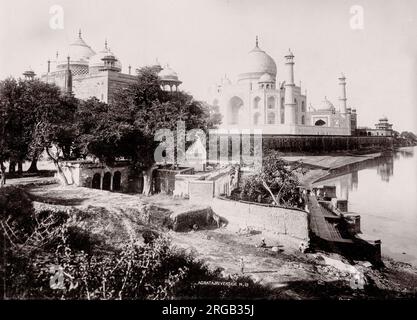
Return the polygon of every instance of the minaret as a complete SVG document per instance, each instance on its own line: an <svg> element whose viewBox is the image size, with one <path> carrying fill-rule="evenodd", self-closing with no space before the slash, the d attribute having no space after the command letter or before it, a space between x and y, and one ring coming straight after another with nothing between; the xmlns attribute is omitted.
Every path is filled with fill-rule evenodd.
<svg viewBox="0 0 417 320"><path fill-rule="evenodd" d="M49 75L50 71L50 66L51 62L48 58L47 65L47 72Z"/></svg>
<svg viewBox="0 0 417 320"><path fill-rule="evenodd" d="M339 100L340 102L340 110L342 114L346 114L347 112L347 107L346 88L346 78L342 72L340 79L339 77L339 84L341 88Z"/></svg>
<svg viewBox="0 0 417 320"><path fill-rule="evenodd" d="M285 57L286 61L287 75L287 79L285 83L285 124L292 125L296 125L296 109L295 111L296 106L295 102L294 93L295 84L294 83L294 60L293 62L294 56L290 49L289 52Z"/></svg>
<svg viewBox="0 0 417 320"><path fill-rule="evenodd" d="M70 58L68 55L67 60L67 68L65 71L65 83L64 85L65 93L70 94L72 94L72 73L70 69Z"/></svg>

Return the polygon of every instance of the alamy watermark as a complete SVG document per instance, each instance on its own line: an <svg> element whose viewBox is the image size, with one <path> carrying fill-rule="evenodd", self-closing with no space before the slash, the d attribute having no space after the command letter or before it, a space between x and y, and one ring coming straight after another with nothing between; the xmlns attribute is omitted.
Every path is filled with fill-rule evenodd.
<svg viewBox="0 0 417 320"><path fill-rule="evenodd" d="M184 121L177 121L176 133L169 129L161 129L157 130L154 137L154 141L160 142L154 153L154 159L156 163L167 163L182 165L207 162L212 163L242 163L252 165L256 168L261 168L262 164L262 130L258 129L210 129L207 133L200 129L194 129L186 131ZM187 150L186 145L190 145Z"/></svg>

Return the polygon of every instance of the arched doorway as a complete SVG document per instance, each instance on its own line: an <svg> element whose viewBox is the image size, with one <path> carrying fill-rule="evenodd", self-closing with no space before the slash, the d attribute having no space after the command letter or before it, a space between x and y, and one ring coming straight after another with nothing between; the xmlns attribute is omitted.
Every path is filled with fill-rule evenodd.
<svg viewBox="0 0 417 320"><path fill-rule="evenodd" d="M101 175L99 173L95 173L92 180L92 188L95 189L100 189L100 185Z"/></svg>
<svg viewBox="0 0 417 320"><path fill-rule="evenodd" d="M121 189L121 173L118 171L117 170L114 174L113 179L113 191L120 191Z"/></svg>
<svg viewBox="0 0 417 320"><path fill-rule="evenodd" d="M104 175L103 179L103 183L102 188L104 190L110 190L111 182L111 174L110 172L106 172Z"/></svg>
<svg viewBox="0 0 417 320"><path fill-rule="evenodd" d="M239 124L240 120L240 114L242 110L243 104L244 104L242 99L236 96L232 98L229 103L229 115L228 113L229 124Z"/></svg>

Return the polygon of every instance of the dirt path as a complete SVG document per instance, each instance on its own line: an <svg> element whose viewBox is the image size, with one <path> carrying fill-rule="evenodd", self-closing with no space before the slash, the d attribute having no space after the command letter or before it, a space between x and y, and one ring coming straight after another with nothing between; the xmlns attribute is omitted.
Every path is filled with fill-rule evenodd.
<svg viewBox="0 0 417 320"><path fill-rule="evenodd" d="M264 234L253 234L237 233L225 228L212 230L201 230L183 233L171 231L164 231L172 240L173 245L194 253L196 257L204 260L211 268L222 268L225 274L232 274L241 273L241 258L243 258L243 274L275 289L279 298L327 298L332 294L349 298L357 294L349 286L352 278L351 274L325 264L322 260L322 254L300 254L283 239L278 237L270 238ZM144 206L149 205L157 206L168 213L186 211L200 207L185 200L175 200L168 196L160 195L149 197L115 193L84 188L66 187L55 185L31 186L30 191L38 201L42 201L66 207L74 207L80 209L92 207L101 209L109 212L113 219L107 219L105 223L121 225L117 228L111 228L109 237L117 238L120 244L128 240L141 241L141 233L147 228L159 228L139 221L137 217L138 210ZM415 292L417 287L417 271L411 269L404 265L394 264L382 272L363 269L380 289L375 294L381 297L392 294L396 296L402 292ZM267 246L278 246L278 252L274 252L270 249L262 249L257 247L262 237L266 238ZM335 259L340 260L340 256L335 255ZM119 233L126 233L124 237ZM95 223L103 223L99 220Z"/></svg>

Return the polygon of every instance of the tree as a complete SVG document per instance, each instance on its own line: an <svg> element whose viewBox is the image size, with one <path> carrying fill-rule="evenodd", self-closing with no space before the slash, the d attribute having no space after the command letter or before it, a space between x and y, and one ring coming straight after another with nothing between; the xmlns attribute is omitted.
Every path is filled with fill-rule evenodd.
<svg viewBox="0 0 417 320"><path fill-rule="evenodd" d="M91 99L81 104L77 117L77 127L81 149L86 154L91 154L108 163L112 163L120 157L131 161L133 169L138 173L142 171L144 178L144 185L143 194L150 195L152 188L152 175L155 168L154 152L158 142L153 141L157 129L163 129L176 130L177 121L185 121L186 129L197 128L207 130L213 126L217 120L210 117L210 111L188 94L183 92L167 92L162 90L157 73L160 67L144 67L138 71L137 81L128 87L118 91L110 104L106 105L95 99Z"/></svg>
<svg viewBox="0 0 417 320"><path fill-rule="evenodd" d="M25 123L23 120L25 112L24 106L21 101L21 99L24 88L22 81L18 81L12 78L9 78L0 82L0 166L1 172L0 187L6 183L6 171L5 162L8 161L13 162L16 160L23 161L28 148L27 138L25 135Z"/></svg>
<svg viewBox="0 0 417 320"><path fill-rule="evenodd" d="M30 90L27 94L31 98L33 125L30 148L32 155L40 154L41 151L45 151L48 156L53 162L57 170L58 175L63 184L69 184L62 170L60 162L64 159L68 160L74 157L75 125L75 115L79 101L71 95L61 94L61 90L57 86L34 80L30 82Z"/></svg>
<svg viewBox="0 0 417 320"><path fill-rule="evenodd" d="M280 157L278 153L274 151L264 157L262 169L259 172L249 177L244 180L241 188L239 196L242 200L265 203L271 203L277 205L295 206L296 207L300 205L300 198L298 190L299 181L296 173L303 174L304 172L301 168L301 164L298 163L291 165Z"/></svg>

